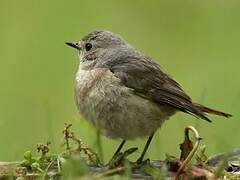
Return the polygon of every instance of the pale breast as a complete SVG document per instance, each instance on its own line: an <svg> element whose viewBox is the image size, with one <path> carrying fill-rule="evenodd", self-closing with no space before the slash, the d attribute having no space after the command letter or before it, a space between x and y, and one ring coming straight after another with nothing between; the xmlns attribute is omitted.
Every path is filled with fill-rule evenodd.
<svg viewBox="0 0 240 180"><path fill-rule="evenodd" d="M171 108L167 106L157 104L134 94L135 91L122 85L119 79L114 76L108 69L98 68L99 69L87 70L80 70L77 74L76 79L75 96L78 109L85 118L90 121L105 135L114 138L130 139L143 136L149 136L159 128L163 121L176 112Z"/></svg>

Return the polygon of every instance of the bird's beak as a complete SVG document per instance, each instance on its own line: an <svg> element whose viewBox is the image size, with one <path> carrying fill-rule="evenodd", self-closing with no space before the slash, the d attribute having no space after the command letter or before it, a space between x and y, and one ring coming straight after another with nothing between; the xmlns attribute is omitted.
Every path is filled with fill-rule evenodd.
<svg viewBox="0 0 240 180"><path fill-rule="evenodd" d="M64 43L71 47L75 48L79 50L81 50L80 43L76 41L70 41L72 42L68 42Z"/></svg>

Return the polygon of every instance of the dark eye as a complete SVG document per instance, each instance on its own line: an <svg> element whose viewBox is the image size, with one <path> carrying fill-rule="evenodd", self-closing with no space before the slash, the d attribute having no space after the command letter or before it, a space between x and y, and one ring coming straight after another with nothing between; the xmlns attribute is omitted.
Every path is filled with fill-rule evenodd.
<svg viewBox="0 0 240 180"><path fill-rule="evenodd" d="M86 43L85 48L86 48L86 52L87 51L91 50L92 46L92 44L90 43Z"/></svg>

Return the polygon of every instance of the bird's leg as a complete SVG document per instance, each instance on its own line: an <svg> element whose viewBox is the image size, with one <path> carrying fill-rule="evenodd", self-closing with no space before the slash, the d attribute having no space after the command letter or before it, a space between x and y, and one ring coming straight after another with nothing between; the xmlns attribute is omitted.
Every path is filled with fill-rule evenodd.
<svg viewBox="0 0 240 180"><path fill-rule="evenodd" d="M117 155L118 153L119 155L119 153L126 142L126 140L123 140L117 149L113 156L113 157Z"/></svg>
<svg viewBox="0 0 240 180"><path fill-rule="evenodd" d="M108 166L111 167L111 166L115 167L115 164L119 162L114 162L117 161L117 157L120 153L122 148L126 142L126 140L123 140L119 146L114 154L108 163Z"/></svg>
<svg viewBox="0 0 240 180"><path fill-rule="evenodd" d="M154 134L153 134L150 136L149 137L147 141L143 151L142 152L141 156L138 158L137 163L140 164L142 163L144 156L152 140Z"/></svg>

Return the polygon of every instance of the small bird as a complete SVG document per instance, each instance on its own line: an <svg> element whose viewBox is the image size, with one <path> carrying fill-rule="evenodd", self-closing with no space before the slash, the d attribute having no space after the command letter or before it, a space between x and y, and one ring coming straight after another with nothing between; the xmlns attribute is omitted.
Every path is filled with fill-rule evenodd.
<svg viewBox="0 0 240 180"><path fill-rule="evenodd" d="M103 135L115 139L122 139L122 142L114 154L117 155L127 140L142 137L149 137L142 153L137 162L141 163L154 134L161 126L165 120L167 120L178 111L190 114L207 121L211 122L206 113L227 117L231 116L230 114L215 110L193 102L176 81L162 70L161 66L155 62L149 57L140 52L122 38L121 36L109 31L103 30L95 31L88 34L79 41L66 42L66 44L78 50L80 62L78 70L76 74L75 87L75 101L80 114L93 124Z"/></svg>

